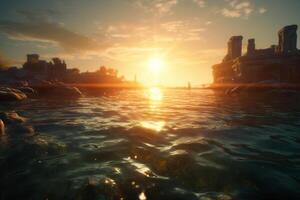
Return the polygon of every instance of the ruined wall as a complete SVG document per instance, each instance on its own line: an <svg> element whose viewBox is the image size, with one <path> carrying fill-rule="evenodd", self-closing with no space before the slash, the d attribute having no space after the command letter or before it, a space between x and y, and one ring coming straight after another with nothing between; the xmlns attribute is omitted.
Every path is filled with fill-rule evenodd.
<svg viewBox="0 0 300 200"><path fill-rule="evenodd" d="M290 54L297 53L297 32L298 26L296 25L290 25L292 26L287 26L283 28L278 32L279 42L278 49L278 53L283 54Z"/></svg>
<svg viewBox="0 0 300 200"><path fill-rule="evenodd" d="M232 60L241 56L242 54L242 43L243 37L241 36L234 36L230 38L228 42L228 52L223 61L225 62L228 61Z"/></svg>
<svg viewBox="0 0 300 200"><path fill-rule="evenodd" d="M279 32L279 45L273 45L269 48L263 49L256 49L255 39L249 39L248 41L247 52L245 56L241 56L242 52L242 36L235 36L231 37L228 43L228 52L222 63L213 66L214 83L249 83L260 82L268 80L291 83L300 83L300 52L297 48L297 26L294 25L283 27Z"/></svg>
<svg viewBox="0 0 300 200"><path fill-rule="evenodd" d="M256 47L255 43L255 39L250 39L248 40L247 51L247 55L253 55L255 53Z"/></svg>
<svg viewBox="0 0 300 200"><path fill-rule="evenodd" d="M214 83L227 83L232 82L232 79L234 75L234 70L233 72L232 66L234 62L233 61L229 61L227 62L223 62L219 64L217 64L213 66L213 71Z"/></svg>

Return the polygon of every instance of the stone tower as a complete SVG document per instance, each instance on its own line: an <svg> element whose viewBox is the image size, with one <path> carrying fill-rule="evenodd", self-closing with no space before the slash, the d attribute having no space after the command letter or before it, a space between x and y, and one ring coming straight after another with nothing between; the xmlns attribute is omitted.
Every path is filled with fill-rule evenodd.
<svg viewBox="0 0 300 200"><path fill-rule="evenodd" d="M247 51L247 55L253 55L255 51L256 48L255 43L255 39L249 39L248 42Z"/></svg>
<svg viewBox="0 0 300 200"><path fill-rule="evenodd" d="M297 52L297 30L298 26L296 25L289 25L291 26L287 26L281 29L278 33L279 38L278 53L283 54L292 54L296 52Z"/></svg>
<svg viewBox="0 0 300 200"><path fill-rule="evenodd" d="M228 51L227 55L224 60L226 61L231 60L232 60L241 56L242 54L242 43L243 37L241 36L234 36L230 38L228 42Z"/></svg>
<svg viewBox="0 0 300 200"><path fill-rule="evenodd" d="M27 57L27 62L32 64L33 63L38 63L39 61L39 55L37 54L28 54Z"/></svg>

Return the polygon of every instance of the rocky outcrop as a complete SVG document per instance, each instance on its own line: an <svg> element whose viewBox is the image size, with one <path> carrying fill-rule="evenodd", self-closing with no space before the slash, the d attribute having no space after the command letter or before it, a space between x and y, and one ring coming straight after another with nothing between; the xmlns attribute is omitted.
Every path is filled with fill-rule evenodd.
<svg viewBox="0 0 300 200"><path fill-rule="evenodd" d="M26 118L22 117L17 113L13 111L9 112L4 112L0 113L0 119L1 119L7 124L20 123L24 123L28 120Z"/></svg>
<svg viewBox="0 0 300 200"><path fill-rule="evenodd" d="M3 122L0 118L0 136L5 135L5 127Z"/></svg>
<svg viewBox="0 0 300 200"><path fill-rule="evenodd" d="M3 101L7 102L20 101L26 99L27 99L27 95L19 90L11 88L5 87L0 87L0 102L2 101L3 103Z"/></svg>
<svg viewBox="0 0 300 200"><path fill-rule="evenodd" d="M27 88L25 89L24 87L23 91L27 93L28 92L32 95L36 95L39 97L61 98L77 98L82 96L82 94L78 88L69 86L64 83L60 82L53 82L41 80L35 80L37 79L29 81L29 84L30 88L33 88L33 91Z"/></svg>
<svg viewBox="0 0 300 200"><path fill-rule="evenodd" d="M34 97L32 96L36 95L36 92L33 88L29 87L18 87L17 89L24 93L25 94L29 97Z"/></svg>
<svg viewBox="0 0 300 200"><path fill-rule="evenodd" d="M30 125L27 123L27 119L18 115L18 113L17 113L13 111L9 112L4 112L0 113L0 120L3 124L3 128L4 127L4 123L7 128L7 131L8 135L27 136L31 136L35 134L34 128Z"/></svg>
<svg viewBox="0 0 300 200"><path fill-rule="evenodd" d="M28 98L29 97L39 97L62 98L77 98L82 96L82 94L78 88L69 86L63 83L57 82L54 83L45 81L38 82L38 81L33 84L29 86L31 87L24 87L26 86L13 88L11 87L0 87L0 102L11 102L24 100Z"/></svg>

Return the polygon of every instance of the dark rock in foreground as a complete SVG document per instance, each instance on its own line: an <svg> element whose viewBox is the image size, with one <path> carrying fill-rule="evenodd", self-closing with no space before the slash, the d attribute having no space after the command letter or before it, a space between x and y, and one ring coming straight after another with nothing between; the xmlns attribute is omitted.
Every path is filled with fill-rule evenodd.
<svg viewBox="0 0 300 200"><path fill-rule="evenodd" d="M24 93L29 97L34 97L32 96L36 95L36 92L33 88L29 87L18 87L17 89Z"/></svg>
<svg viewBox="0 0 300 200"><path fill-rule="evenodd" d="M74 98L82 96L82 94L78 88L69 86L62 82L53 82L42 80L30 80L29 83L30 88L34 88L32 92L29 88L23 88L22 92L23 91L32 95L36 92L37 96L42 97L47 96L45 97L56 98Z"/></svg>
<svg viewBox="0 0 300 200"><path fill-rule="evenodd" d="M0 87L0 101L4 101L8 102L15 101L19 101L27 99L27 95L19 90L6 87Z"/></svg>
<svg viewBox="0 0 300 200"><path fill-rule="evenodd" d="M16 112L3 112L5 113L0 113L0 133L3 133L4 135L4 122L6 126L7 124L7 133L10 135L16 135L27 136L31 136L35 134L34 128L31 125L27 124L27 119L18 115ZM1 124L2 121L2 126Z"/></svg>
<svg viewBox="0 0 300 200"><path fill-rule="evenodd" d="M3 122L0 118L0 136L5 134L5 127Z"/></svg>
<svg viewBox="0 0 300 200"><path fill-rule="evenodd" d="M12 112L8 112L0 113L0 120L1 118L4 122L4 123L8 124L19 123L24 123L28 120L26 118L22 117L17 113L13 111Z"/></svg>

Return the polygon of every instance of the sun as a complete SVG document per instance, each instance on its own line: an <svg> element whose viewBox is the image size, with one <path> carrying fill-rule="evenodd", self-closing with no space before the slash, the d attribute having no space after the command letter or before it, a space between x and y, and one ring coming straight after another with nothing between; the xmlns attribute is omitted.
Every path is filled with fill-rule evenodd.
<svg viewBox="0 0 300 200"><path fill-rule="evenodd" d="M148 64L149 70L153 73L157 74L160 73L164 65L164 64L163 60L159 57L154 57L150 59Z"/></svg>

